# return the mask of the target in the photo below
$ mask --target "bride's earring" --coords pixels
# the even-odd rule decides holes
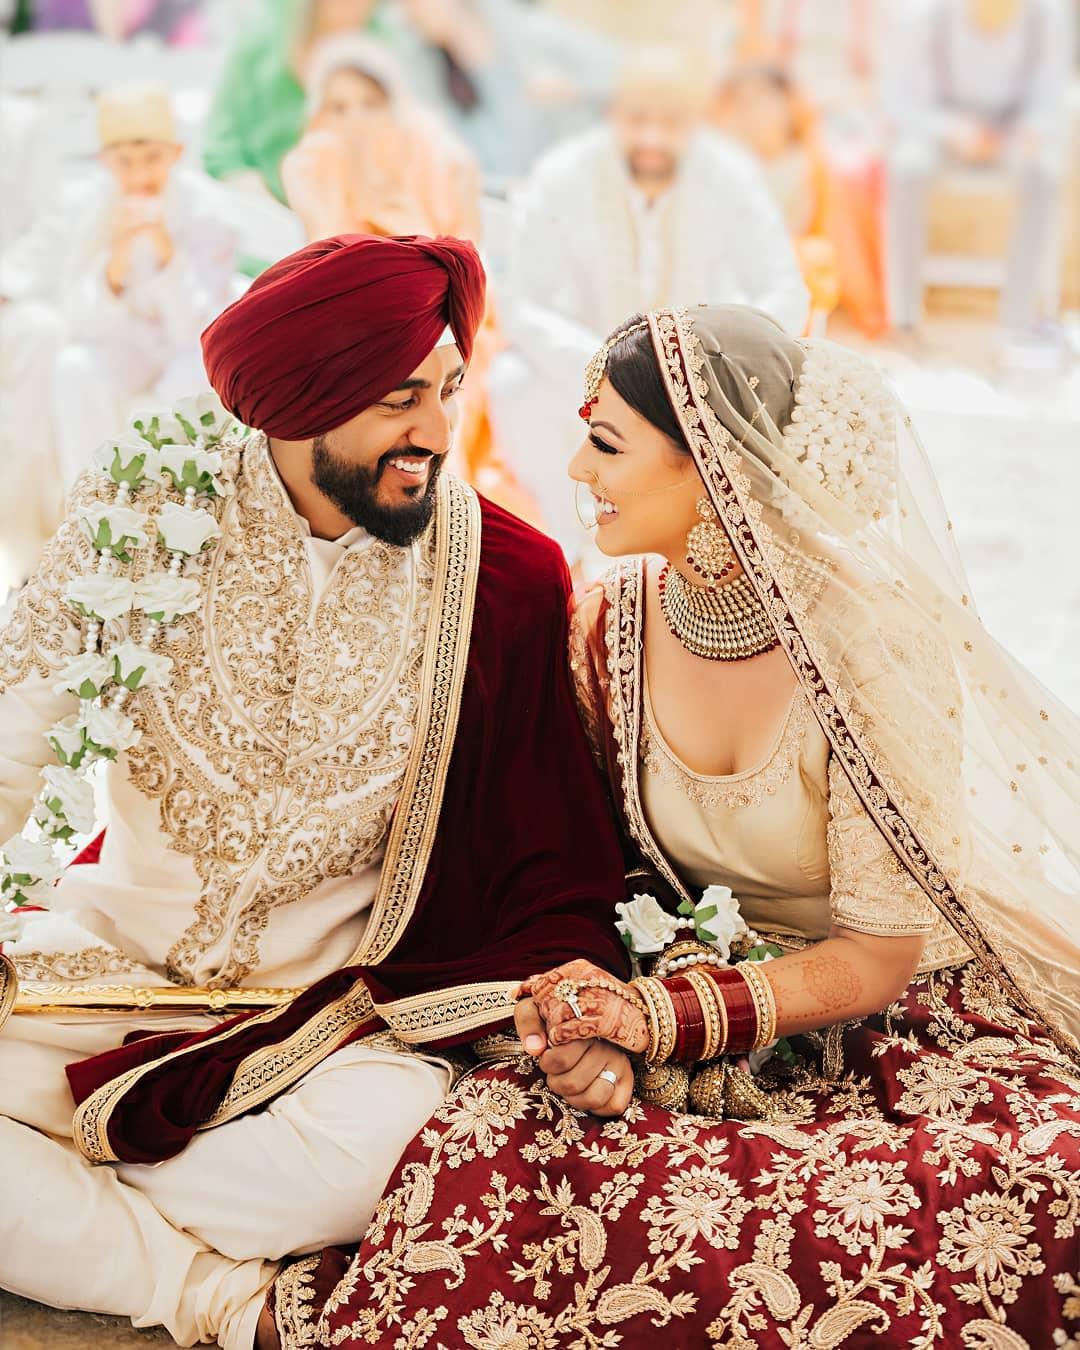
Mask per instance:
[[[689,531],[686,540],[686,560],[690,567],[712,588],[720,582],[733,570],[736,560],[728,538],[709,499],[703,496],[695,503],[699,520]]]

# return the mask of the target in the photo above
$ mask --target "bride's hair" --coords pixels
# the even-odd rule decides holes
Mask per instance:
[[[637,314],[618,327],[613,334],[613,344],[608,352],[605,373],[615,391],[633,410],[668,437],[682,454],[690,454],[689,448],[669,399],[656,358],[653,342],[643,314]]]

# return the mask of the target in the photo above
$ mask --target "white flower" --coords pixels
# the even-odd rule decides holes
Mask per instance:
[[[174,662],[170,657],[157,654],[129,639],[112,648],[107,654],[114,664],[114,677],[118,682],[133,690],[141,687],[166,685]]]
[[[69,764],[80,755],[84,748],[81,723],[78,715],[72,715],[55,724],[46,734],[46,738],[63,764]]]
[[[55,693],[70,691],[82,698],[92,698],[98,696],[112,677],[112,663],[98,652],[86,652],[74,659],[61,671],[59,681],[52,687]]]
[[[220,439],[234,424],[234,420],[215,393],[208,391],[195,396],[183,399],[174,404],[171,414],[189,435],[193,432],[210,440]]]
[[[65,596],[86,615],[102,621],[116,619],[130,611],[132,607],[134,590],[131,582],[125,578],[104,573],[93,573],[70,581],[65,589]]]
[[[673,941],[679,930],[677,919],[667,912],[654,897],[647,895],[635,895],[632,901],[618,904],[614,907],[620,916],[615,926],[634,953],[644,955],[662,951],[666,945]]]
[[[61,873],[52,845],[48,841],[27,839],[22,835],[14,835],[1,848],[7,874],[17,877],[30,877],[50,885]]]
[[[80,773],[67,767],[50,765],[45,767],[42,772],[46,785],[42,795],[49,803],[59,801],[59,812],[77,833],[88,834],[95,828],[96,819],[93,787]]]
[[[739,903],[728,886],[711,885],[705,889],[693,913],[697,936],[717,950],[725,961],[730,959],[732,943],[738,938],[748,936],[749,930],[739,910]]]
[[[134,508],[114,505],[85,505],[79,508],[78,517],[80,526],[97,549],[111,548],[116,553],[126,552],[129,544],[139,548],[147,545],[148,541],[145,529],[147,521],[144,513]]]
[[[126,482],[134,488],[142,482],[149,445],[140,437],[129,433],[121,437],[103,442],[94,453],[93,462],[118,483]]]
[[[223,457],[220,452],[179,445],[164,445],[157,454],[154,472],[159,479],[167,476],[173,487],[181,491],[191,486],[200,492],[212,492],[218,495],[222,493],[224,485],[216,476],[222,469]]]
[[[81,722],[90,741],[102,750],[123,751],[138,743],[141,738],[141,733],[131,718],[115,708],[90,705],[86,709]]]
[[[220,536],[220,530],[212,514],[201,508],[188,508],[168,501],[162,507],[157,519],[157,526],[161,539],[169,551],[187,554],[197,554],[211,541]]]
[[[20,924],[13,914],[0,908],[0,944],[17,940],[20,933]]]
[[[201,593],[198,581],[178,577],[163,571],[150,574],[135,584],[135,605],[150,617],[170,624],[180,615],[193,612],[199,608]]]

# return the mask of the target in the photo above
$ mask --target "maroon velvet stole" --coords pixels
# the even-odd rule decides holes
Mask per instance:
[[[608,801],[579,722],[566,663],[568,575],[556,544],[482,498],[467,530],[482,529],[471,631],[438,633],[444,647],[466,642],[458,716],[438,688],[426,692],[435,741],[442,726],[447,756],[428,760],[420,733],[384,860],[383,883],[356,963],[318,982],[288,1005],[237,1017],[206,1032],[143,1035],[108,1053],[68,1066],[68,1077],[77,1104],[75,1143],[91,1161],[155,1162],[176,1155],[197,1132],[264,1105],[334,1050],[385,1025],[406,1042],[439,1048],[467,1043],[510,1024],[512,985],[533,974],[581,956],[623,976],[627,959],[614,927],[614,905],[624,897],[622,859]],[[410,893],[409,865],[427,855]]]

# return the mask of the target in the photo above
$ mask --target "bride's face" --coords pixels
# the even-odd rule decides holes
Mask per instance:
[[[696,520],[695,504],[704,489],[691,456],[651,423],[631,408],[605,379],[591,411],[588,436],[569,465],[570,478],[590,489],[596,505],[597,519],[596,541],[599,549],[608,556],[654,553],[673,559],[685,552],[685,536]]]

